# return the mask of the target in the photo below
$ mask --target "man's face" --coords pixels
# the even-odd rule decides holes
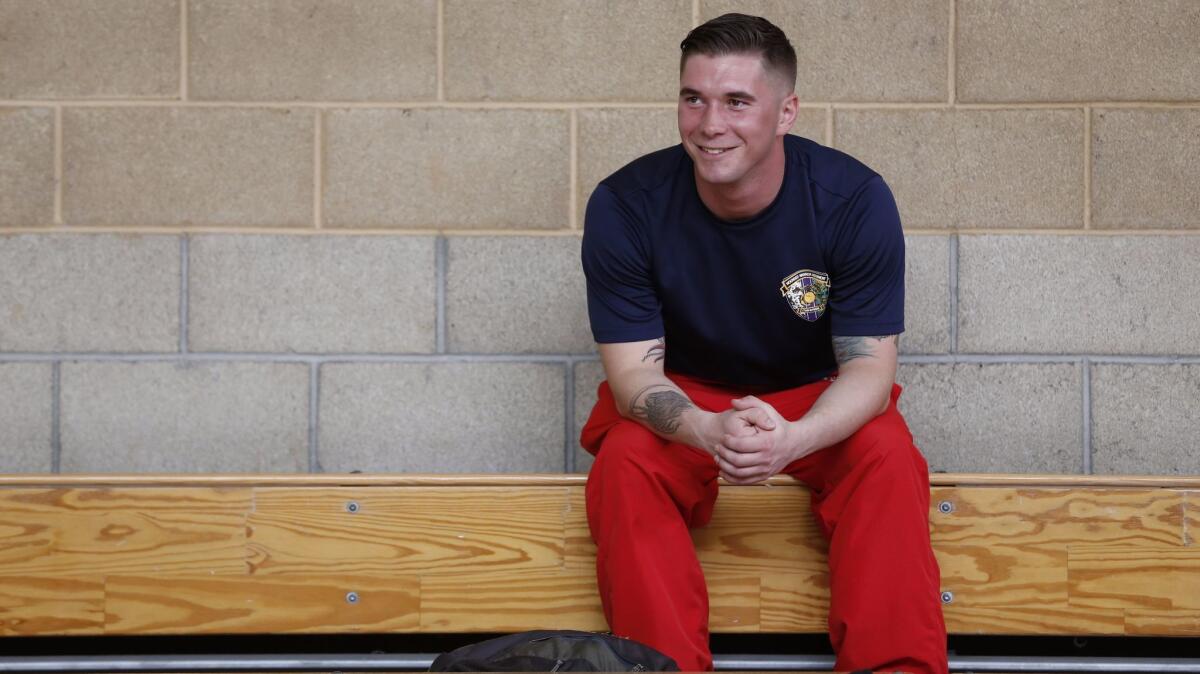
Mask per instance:
[[[716,56],[694,54],[687,59],[681,73],[681,87],[678,105],[678,122],[682,144],[695,163],[697,179],[714,185],[733,186],[744,180],[754,180],[760,167],[770,153],[777,137],[787,132],[792,122],[784,113],[783,103],[794,96],[779,82],[768,74],[759,54],[735,54]]]

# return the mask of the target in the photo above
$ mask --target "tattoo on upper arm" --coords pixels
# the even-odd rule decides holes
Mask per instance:
[[[655,344],[651,346],[642,359],[642,363],[652,360],[655,364],[663,361],[665,357],[665,338],[658,338]]]
[[[670,390],[650,392],[650,389],[664,386],[661,384],[656,384],[640,390],[631,400],[630,411],[633,416],[645,420],[653,430],[666,434],[674,434],[680,426],[682,413],[693,406],[690,400],[678,391]]]
[[[863,357],[874,358],[876,346],[886,340],[894,340],[898,343],[898,335],[885,335],[881,336],[836,336],[832,338],[835,358],[838,364],[842,365],[857,358]]]

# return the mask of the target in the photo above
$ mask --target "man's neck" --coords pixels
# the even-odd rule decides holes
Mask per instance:
[[[782,187],[785,171],[785,155],[781,138],[763,163],[734,183],[718,184],[708,183],[695,176],[698,194],[709,211],[722,220],[729,221],[747,220],[762,212],[774,201]]]

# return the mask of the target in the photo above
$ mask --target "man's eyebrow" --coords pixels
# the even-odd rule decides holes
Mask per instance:
[[[752,93],[741,91],[731,91],[724,94],[724,98],[738,99],[752,102],[758,100]],[[700,92],[684,86],[680,91],[680,97],[693,96],[701,96]]]
[[[691,88],[683,87],[680,91],[679,95],[682,97],[687,96],[699,96],[699,92]]]

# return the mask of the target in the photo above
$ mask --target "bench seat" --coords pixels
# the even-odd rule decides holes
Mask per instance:
[[[606,630],[595,587],[592,546],[585,521],[583,475],[0,475],[0,636],[73,635],[505,632],[539,628]],[[1200,525],[1200,478],[933,474],[930,531],[942,572],[946,622],[950,633],[1001,635],[1200,635],[1200,549],[1193,542]],[[825,546],[808,511],[808,490],[783,476],[753,488],[723,485],[712,523],[693,534],[709,582],[713,632],[816,633],[825,631],[828,591]]]

